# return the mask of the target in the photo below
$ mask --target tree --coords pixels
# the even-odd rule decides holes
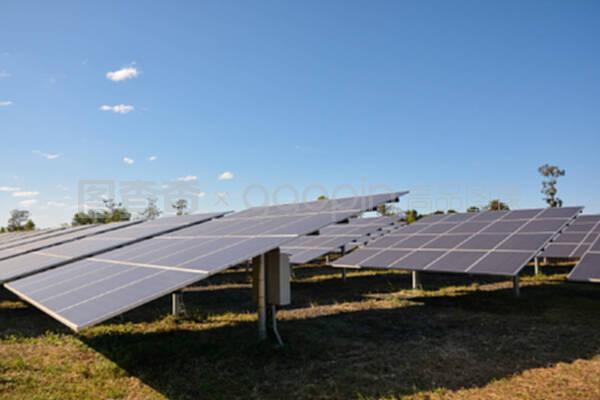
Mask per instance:
[[[452,209],[448,209],[446,213],[449,214],[456,214],[457,212],[456,210]]]
[[[28,220],[30,216],[30,212],[25,210],[19,210],[15,209],[10,212],[10,217],[7,224],[7,231],[19,231],[23,230],[23,224]]]
[[[188,206],[188,201],[184,199],[180,199],[172,203],[172,209],[173,207],[176,211],[176,216],[181,216],[186,214],[186,210]]]
[[[127,210],[123,207],[117,207],[110,215],[109,220],[106,222],[115,222],[128,221],[131,219],[131,215],[128,210]]]
[[[398,214],[398,210],[391,204],[382,204],[377,207],[377,213],[381,216],[393,216]]]
[[[107,199],[103,199],[104,206],[108,211],[109,213],[113,213],[116,208],[120,206],[120,202],[118,205],[112,198],[105,198]]]
[[[72,219],[72,225],[75,226],[90,224],[92,224],[91,218],[89,214],[85,212],[79,212],[75,213]]]
[[[27,231],[31,231],[35,230],[35,224],[30,218],[25,224],[23,227],[23,230]]]
[[[157,204],[157,199],[155,198],[148,198],[147,201],[147,205],[146,209],[142,212],[142,216],[146,219],[151,220],[158,218],[162,213],[158,207]]]
[[[417,220],[421,218],[421,217],[416,210],[412,209],[414,210],[407,210],[405,213],[405,221],[409,224],[416,222]]]
[[[123,207],[122,203],[117,203],[112,199],[105,199],[103,200],[105,208],[108,210],[107,221],[104,223],[112,222],[129,221],[131,218],[131,213],[124,207]]]
[[[444,214],[444,212],[440,210],[435,210],[437,211],[433,212],[433,215],[440,215]]]
[[[321,196],[318,196],[317,200],[320,201],[324,200],[328,200],[328,197],[324,195],[319,195]]]
[[[472,206],[466,209],[468,210],[465,210],[469,213],[476,213],[481,211],[479,207],[475,206]]]
[[[510,210],[509,206],[505,203],[498,199],[494,199],[496,200],[491,200],[486,207],[486,210],[491,211],[505,211]]]
[[[103,224],[111,222],[112,216],[108,211],[104,210],[90,210],[86,212],[79,212],[74,215],[72,221],[72,225],[77,226],[77,225],[96,224]]]
[[[538,168],[539,173],[545,178],[542,182],[542,187],[541,192],[544,196],[544,200],[548,205],[550,207],[562,207],[563,201],[557,197],[558,188],[557,190],[557,181],[560,176],[565,176],[566,172],[565,170],[561,170],[558,166],[545,164]]]
[[[105,199],[104,202],[106,210],[94,210],[82,211],[73,215],[72,224],[74,226],[90,224],[104,224],[112,222],[129,221],[131,218],[131,213],[120,203],[116,203],[111,199]]]
[[[0,227],[0,233],[6,233],[6,228],[4,227]]]

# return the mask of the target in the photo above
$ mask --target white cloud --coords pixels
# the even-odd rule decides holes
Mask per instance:
[[[128,165],[133,165],[135,161],[132,159],[128,157],[124,157],[123,160],[124,163]]]
[[[200,198],[201,198],[205,197],[206,193],[204,192],[199,192],[198,194],[197,192],[197,197]]]
[[[134,111],[134,106],[130,105],[120,104],[112,106],[108,105],[103,105],[99,108],[101,111],[118,113],[121,114],[126,114],[131,112]]]
[[[0,71],[0,79],[5,79],[11,77],[11,74],[5,71]]]
[[[198,178],[197,177],[192,175],[190,175],[186,176],[177,178],[178,181],[187,182],[197,181]]]
[[[139,75],[139,71],[133,66],[128,66],[115,71],[106,73],[106,77],[110,80],[116,82],[134,78]]]
[[[54,160],[59,158],[60,156],[61,158],[61,154],[55,153],[57,154],[49,153],[45,153],[38,150],[33,150],[32,153],[38,155],[47,159],[48,160]]]
[[[148,157],[148,161],[152,162],[157,160],[158,157],[154,155],[152,155]]]
[[[62,202],[48,201],[47,204],[47,206],[52,207],[56,207],[61,208],[66,207],[66,203]]]
[[[66,186],[61,184],[57,184],[59,185],[56,185],[56,188],[61,191],[67,191],[70,189]]]
[[[33,205],[37,203],[37,200],[35,199],[27,199],[29,200],[24,200],[19,202],[19,205],[23,207],[28,207]]]
[[[16,192],[20,191],[20,188],[16,187],[0,186],[0,192]]]
[[[13,105],[13,102],[11,101],[0,101],[0,107],[7,107]]]
[[[35,197],[39,195],[40,193],[36,191],[15,191],[17,192],[13,192],[12,195],[14,197]]]
[[[231,180],[234,178],[234,174],[231,172],[228,171],[224,172],[218,176],[218,180],[222,181],[225,180]]]

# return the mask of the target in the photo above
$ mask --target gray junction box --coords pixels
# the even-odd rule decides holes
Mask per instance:
[[[289,255],[280,252],[278,248],[265,254],[264,257],[266,277],[266,301],[268,305],[285,306],[291,304],[291,273],[289,259]],[[253,280],[253,299],[257,302],[258,296],[258,285],[261,257],[256,257],[252,260],[253,270],[252,268]]]

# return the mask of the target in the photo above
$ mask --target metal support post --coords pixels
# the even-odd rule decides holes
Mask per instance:
[[[343,281],[345,282],[347,278],[346,273],[346,268],[342,268],[341,270],[341,274],[342,280]],[[341,246],[340,248],[341,256],[342,258],[345,254],[345,246]]]
[[[513,288],[515,297],[520,297],[520,278],[518,275],[513,278]]]
[[[172,314],[174,317],[178,317],[185,316],[186,312],[185,305],[183,299],[183,291],[179,291],[172,293]]]
[[[420,275],[418,271],[412,271],[412,289],[414,290],[421,289],[421,279]]]
[[[539,259],[540,258],[536,257],[534,259],[534,272],[536,276],[540,274],[540,270]]]
[[[267,340],[267,316],[266,293],[266,277],[265,258],[264,254],[260,256],[260,261],[258,264],[259,271],[258,272],[258,294],[257,298],[258,302],[258,336],[259,340]]]

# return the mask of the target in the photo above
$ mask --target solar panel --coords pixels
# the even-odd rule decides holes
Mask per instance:
[[[581,211],[581,207],[566,207],[559,210],[551,209],[540,209],[505,211],[493,211],[447,215],[437,215],[425,218],[373,241],[363,248],[337,260],[332,264],[337,267],[364,267],[402,269],[425,271],[516,276],[525,265],[534,257]]]
[[[571,272],[568,276],[568,280],[578,282],[585,282],[600,283],[600,252],[588,252],[581,260]]]
[[[162,218],[141,223],[137,224],[127,223],[102,225],[84,232],[89,235],[78,240],[66,243],[62,242],[51,247],[42,249],[5,260],[0,262],[0,282],[17,279],[26,275],[67,263],[73,260],[94,255],[161,234],[190,226],[223,216],[225,212],[214,212],[216,213],[195,214],[183,216]],[[42,243],[36,241],[35,245]],[[61,239],[66,237],[61,235]],[[54,240],[59,238],[49,239]]]
[[[356,198],[324,201],[317,207],[312,203],[282,206],[274,206],[272,210],[263,207],[232,214],[223,218],[134,244],[9,283],[4,286],[24,299],[75,330],[98,323],[164,295],[187,286],[234,265],[270,251],[293,239],[367,211],[375,209],[378,205],[397,200],[404,192]]]
[[[25,235],[17,240],[9,243],[4,243],[0,245],[0,251],[5,250],[11,248],[15,248],[20,246],[29,245],[38,241],[44,240],[61,236],[67,234],[69,234],[83,230],[89,229],[95,225],[84,225],[74,227],[60,228],[48,230],[43,231],[38,234]]]
[[[366,242],[368,237],[376,232],[381,230],[386,227],[390,227],[394,224],[399,224],[403,216],[397,216],[395,217],[357,218],[351,220],[345,224],[336,224],[328,226],[320,230],[319,235],[299,238],[288,243],[280,249],[282,252],[290,255],[290,263],[295,264],[304,264],[314,259],[329,253],[340,250],[354,242],[358,246],[360,241]]]
[[[130,309],[189,285],[207,276],[207,274],[198,271],[190,272],[151,268],[87,261],[82,261],[53,270],[48,271],[11,283],[9,289],[25,300],[74,330],[95,324],[127,311],[120,305],[125,305]]]
[[[354,226],[361,225],[374,225],[378,226],[393,225],[405,219],[405,214],[400,214],[398,215],[388,216],[370,217],[358,218],[354,218],[349,221],[349,224]]]
[[[570,259],[573,258],[581,258],[589,249],[600,234],[600,227],[598,224],[600,221],[600,215],[583,215],[578,217],[575,221],[564,229],[560,236],[553,241],[544,251],[542,255],[545,257]]]
[[[26,239],[32,238],[41,235],[46,235],[46,234],[62,230],[65,228],[54,228],[52,229],[46,229],[31,231],[5,232],[7,233],[0,234],[0,246],[5,247],[3,246],[9,243],[14,243],[21,240]]]
[[[119,229],[130,225],[139,223],[139,221],[128,221],[124,222],[98,225],[88,225],[69,228],[62,230],[60,235],[53,235],[25,243],[20,242],[18,246],[6,248],[0,251],[0,261],[8,259],[35,251],[51,247],[59,244],[66,243],[96,234]]]
[[[586,238],[582,241],[578,247],[573,250],[571,254],[580,254],[581,259],[568,276],[568,280],[579,282],[587,282],[600,283],[600,216],[588,216],[585,220],[576,221],[572,226],[586,226]]]

